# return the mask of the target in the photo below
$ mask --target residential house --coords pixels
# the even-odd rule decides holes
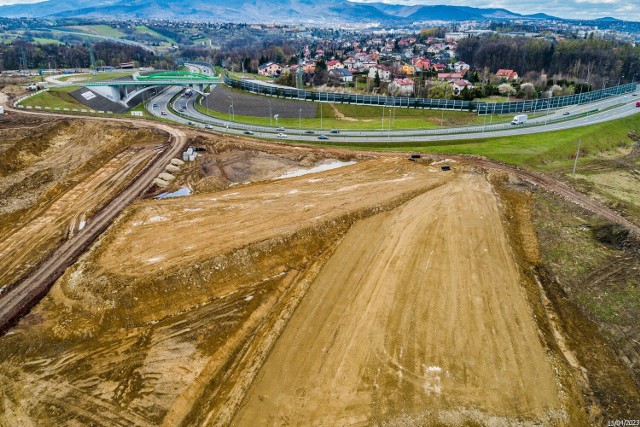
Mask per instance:
[[[439,53],[444,50],[441,44],[439,43],[434,43],[427,48],[427,52],[433,54]]]
[[[415,74],[415,69],[413,65],[406,63],[404,63],[398,70],[400,74],[410,76]]]
[[[445,71],[446,69],[446,68],[445,64],[438,63],[434,63],[433,65],[432,63],[432,69],[434,72],[441,73]]]
[[[282,68],[279,64],[271,62],[266,62],[268,63],[263,64],[258,67],[258,74],[261,76],[267,76],[272,77],[279,76],[282,72]]]
[[[462,79],[463,76],[462,73],[450,73],[444,72],[446,73],[438,73],[438,77],[437,75],[438,80],[445,81],[449,81]]]
[[[360,72],[369,72],[369,71],[372,67],[376,67],[378,65],[376,61],[369,60],[361,62],[357,69]]]
[[[396,78],[389,84],[388,89],[389,93],[393,96],[412,96],[414,93],[414,83],[412,79],[408,78]]]
[[[466,63],[462,61],[459,61],[455,63],[453,67],[456,72],[460,72],[463,70],[469,70],[470,68],[469,64]]]
[[[431,68],[431,62],[429,59],[423,58],[416,58],[412,61],[414,62],[414,67],[416,72],[420,72],[427,71]]]
[[[471,89],[475,87],[467,80],[461,79],[459,80],[455,80],[451,81],[451,84],[453,88],[453,91],[455,95],[459,95],[464,88]]]
[[[315,73],[316,69],[316,63],[312,61],[308,61],[310,62],[305,62],[302,67],[303,67],[303,72],[306,73],[311,74]]]
[[[508,81],[514,81],[518,79],[519,78],[518,74],[514,70],[504,69],[499,69],[496,73],[496,77],[500,78],[505,79]]]
[[[345,68],[334,68],[329,71],[328,74],[330,80],[334,80],[339,82],[343,84],[353,81],[353,74]]]
[[[379,77],[382,82],[387,82],[391,80],[391,75],[392,73],[390,68],[384,65],[380,64],[376,64],[374,67],[369,68],[368,77],[374,79],[377,71]]]
[[[350,57],[344,61],[343,64],[345,68],[350,69],[357,69],[360,62],[356,58],[352,57]]]
[[[327,62],[327,70],[331,70],[339,68],[345,68],[345,67],[341,61],[337,60],[331,60]]]

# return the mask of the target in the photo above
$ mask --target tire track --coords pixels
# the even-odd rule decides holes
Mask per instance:
[[[153,155],[140,173],[93,218],[91,222],[71,239],[64,242],[49,256],[13,287],[0,296],[0,334],[4,333],[12,326],[46,295],[50,287],[62,275],[66,268],[73,264],[86,250],[96,238],[102,234],[122,211],[127,206],[142,194],[169,161],[183,150],[187,142],[185,132],[167,125],[127,119],[108,119],[97,117],[81,117],[80,120],[94,120],[130,123],[139,126],[155,128],[164,131],[170,135],[168,142],[169,146]],[[79,119],[77,116],[60,114],[24,112],[10,108],[6,110],[21,114],[30,114],[48,117],[54,116],[66,118]]]

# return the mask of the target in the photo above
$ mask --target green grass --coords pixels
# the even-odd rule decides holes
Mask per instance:
[[[244,72],[245,79],[248,78],[263,81],[271,82],[274,80],[273,78],[252,73]],[[228,72],[229,76],[232,78],[241,80],[244,73],[240,72]]]
[[[157,39],[161,40],[166,41],[172,44],[177,44],[176,41],[157,32],[143,25],[137,25],[139,26],[135,26],[135,29],[138,33],[147,34]]]
[[[66,81],[72,78],[74,79],[74,82],[83,83],[98,81],[109,80],[129,76],[133,74],[130,70],[126,72],[100,72],[95,75],[91,74],[85,74],[81,76],[66,76],[59,79],[61,81]],[[83,80],[75,80],[81,78]]]
[[[316,118],[302,118],[299,125],[298,118],[280,118],[277,124],[284,127],[295,128],[320,129],[363,130],[381,130],[383,126],[383,111],[381,107],[347,104],[336,104],[318,103],[319,108]],[[390,124],[389,119],[390,110],[393,116],[391,126],[393,130],[435,129],[449,127],[479,125],[484,123],[485,118],[466,111],[450,111],[404,108],[384,108],[384,130],[389,129]],[[236,114],[235,121],[249,124],[267,126],[271,124],[276,125],[274,121],[270,122],[269,117],[262,117],[244,116]],[[218,112],[198,105],[198,109],[205,114],[224,119],[229,119],[229,114],[225,112]],[[266,102],[265,98],[261,95],[250,94],[239,89],[227,88],[229,90],[243,95],[256,97],[256,102]],[[492,123],[506,123],[512,119],[513,115],[494,115]],[[301,103],[306,101],[289,100],[285,102]]]
[[[513,97],[509,97],[509,98],[501,96],[488,96],[490,97],[478,98],[474,99],[474,102],[482,102],[493,103],[508,102],[512,102],[522,100]]]
[[[582,140],[581,157],[577,165],[586,165],[596,159],[597,155],[615,150],[621,146],[633,144],[626,134],[630,131],[640,129],[640,113],[629,117],[609,122],[559,131],[516,136],[453,141],[409,142],[396,143],[392,142],[364,144],[357,143],[336,145],[336,147],[381,150],[410,151],[478,155],[512,164],[543,170],[558,170],[566,173],[570,171],[577,148],[578,140]]]
[[[624,288],[611,290],[608,292],[582,292],[577,295],[578,302],[586,306],[602,320],[609,323],[620,324],[622,320],[620,313],[629,310],[637,313],[640,309],[640,282],[628,280]]]
[[[102,36],[118,38],[126,36],[126,35],[117,29],[107,25],[99,24],[101,25],[88,25],[70,26],[65,28],[90,34],[100,35]]]
[[[37,44],[48,45],[57,45],[62,44],[62,42],[58,40],[50,38],[42,38],[34,37],[33,42]]]
[[[30,106],[50,107],[50,109],[59,108],[80,109],[78,108],[88,109],[88,108],[72,97],[69,93],[79,88],[77,87],[62,87],[60,88],[54,88],[29,98],[22,102],[21,105]]]

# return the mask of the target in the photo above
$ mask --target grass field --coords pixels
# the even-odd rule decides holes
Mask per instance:
[[[388,150],[479,155],[504,162],[542,170],[557,170],[565,173],[571,171],[578,144],[578,140],[582,140],[581,155],[577,165],[579,169],[604,154],[614,152],[620,148],[631,146],[633,142],[626,134],[640,128],[640,115],[637,114],[629,117],[605,123],[559,131],[517,136],[444,142],[440,141],[416,143],[412,142],[402,143],[370,144],[345,144],[340,147],[363,148],[377,150]]]
[[[119,30],[108,25],[101,24],[99,25],[82,25],[65,27],[65,28],[82,32],[98,35],[110,37],[123,37],[125,34],[120,31]]]
[[[60,81],[68,81],[72,78],[74,82],[88,82],[108,80],[129,76],[132,74],[131,71],[124,71],[122,72],[100,72],[95,75],[91,74],[78,75],[74,76],[67,76],[59,78]]]
[[[52,88],[47,91],[38,94],[27,99],[21,103],[21,105],[28,106],[35,106],[55,108],[61,108],[59,109],[68,108],[70,109],[75,108],[88,108],[83,105],[72,97],[69,93],[79,88],[77,87],[61,87],[59,88]]]
[[[136,25],[135,29],[138,33],[147,34],[151,36],[160,40],[166,41],[173,44],[176,44],[176,41],[157,32],[143,25]]]
[[[390,129],[397,130],[424,129],[436,129],[440,127],[448,127],[483,124],[484,118],[471,113],[453,111],[427,110],[397,108],[392,110],[386,108],[384,119],[380,107],[359,106],[344,104],[321,104],[322,112],[315,118],[280,118],[277,124],[284,127],[310,129],[374,130]],[[245,123],[264,126],[275,125],[275,121],[270,121],[268,117],[258,117],[235,114],[235,121]],[[198,109],[205,114],[224,119],[229,119],[229,114],[215,111],[198,105]],[[494,116],[493,124],[510,122],[512,115],[508,116]],[[393,114],[390,123],[389,110]],[[373,111],[358,111],[360,108]]]
[[[361,105],[317,103],[319,107],[316,117],[298,119],[298,109],[307,110],[311,102],[277,98],[271,98],[236,89],[218,86],[213,94],[219,95],[217,91],[223,91],[222,97],[225,103],[208,103],[212,107],[208,109],[203,106],[197,106],[201,112],[215,117],[229,119],[227,96],[233,98],[235,113],[235,121],[264,126],[276,124],[274,120],[269,121],[269,100],[273,105],[272,114],[287,113],[281,114],[277,124],[289,128],[327,129],[358,130],[373,130],[392,129],[399,130],[422,129],[436,129],[440,127],[449,127],[477,125],[488,123],[490,119],[465,111],[451,111],[405,108],[385,108]],[[513,115],[494,115],[491,120],[493,124],[510,122]],[[284,108],[283,112],[277,109]]]
[[[249,73],[244,72],[244,75],[245,79],[249,79],[248,78],[262,81],[271,82],[275,79],[265,76],[261,76],[257,74]],[[242,79],[243,75],[243,73],[232,72],[228,72],[228,73],[231,78],[238,79]]]
[[[62,42],[58,40],[50,38],[44,38],[34,37],[33,42],[37,44],[47,45],[52,44],[59,45],[57,44],[62,44]]]

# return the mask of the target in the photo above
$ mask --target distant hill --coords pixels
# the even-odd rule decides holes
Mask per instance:
[[[114,18],[185,19],[207,21],[242,22],[306,22],[313,23],[350,21],[355,22],[367,21],[372,22],[411,22],[431,20],[458,21],[466,20],[509,19],[559,19],[545,14],[521,15],[502,8],[482,8],[442,5],[418,5],[410,6],[380,3],[359,3],[346,0],[325,0],[321,2],[316,0],[240,0],[236,1],[220,0],[95,0],[89,4],[84,0],[48,0],[38,3],[0,6],[0,16],[9,17],[67,17]],[[602,18],[608,20],[614,18]]]
[[[624,22],[621,20],[616,18],[610,17],[604,17],[596,19],[593,21],[600,22]]]

